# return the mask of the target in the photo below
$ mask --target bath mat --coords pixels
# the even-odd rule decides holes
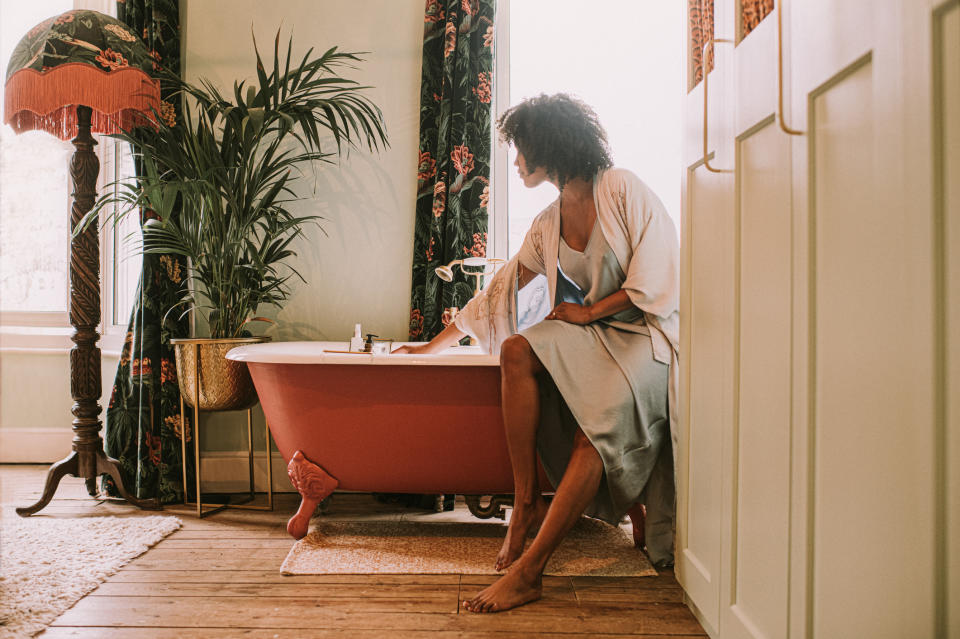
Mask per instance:
[[[126,517],[53,517],[39,516],[21,518],[5,508],[0,519],[0,561],[3,569],[0,578],[0,638],[28,637],[38,632],[118,569],[181,526],[179,518],[164,516]]]
[[[493,566],[505,534],[505,527],[479,523],[365,522],[341,522],[321,521],[312,532],[293,546],[281,567],[281,575],[323,574],[497,574]],[[635,548],[631,537],[623,530],[596,520],[582,518],[556,551],[547,566],[545,574],[560,576],[653,576],[657,574],[643,553]]]

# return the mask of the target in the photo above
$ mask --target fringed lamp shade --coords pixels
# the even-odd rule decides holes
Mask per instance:
[[[46,20],[33,28],[23,37],[11,55],[5,85],[5,121],[18,133],[30,130],[44,130],[64,140],[77,136],[77,105],[91,107],[91,132],[109,134],[147,124],[154,112],[161,113],[160,84],[150,76],[158,66],[144,45],[128,26],[111,17],[90,10],[74,10]]]
[[[94,205],[99,161],[93,150],[96,142],[90,133],[115,133],[153,122],[156,113],[161,117],[160,84],[149,76],[158,67],[138,37],[123,23],[97,12],[77,9],[46,20],[29,31],[14,50],[8,68],[4,94],[5,120],[18,133],[30,130],[42,130],[72,142],[76,149],[69,164],[73,187],[70,228],[75,228]],[[127,492],[119,473],[118,462],[106,456],[100,431],[101,359],[97,346],[100,317],[99,242],[96,223],[70,236],[70,321],[74,329],[71,338],[75,344],[70,353],[71,392],[74,435],[71,454],[50,467],[41,499],[31,506],[15,509],[23,517],[41,510],[50,500],[63,476],[84,477],[89,494],[96,495],[96,477],[109,473],[122,497],[143,508],[159,509],[157,500],[139,500]]]

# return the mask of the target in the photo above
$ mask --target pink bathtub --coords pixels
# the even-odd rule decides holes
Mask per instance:
[[[501,417],[499,358],[483,354],[475,347],[456,347],[437,355],[358,354],[330,352],[347,350],[346,342],[280,342],[244,346],[229,351],[228,359],[247,362],[273,437],[286,462],[293,482],[304,499],[287,528],[297,539],[306,534],[310,516],[318,502],[337,488],[365,492],[451,493],[467,495],[473,513],[486,517],[501,509],[495,504],[481,509],[477,495],[513,494],[512,475]],[[549,487],[541,469],[541,486]]]

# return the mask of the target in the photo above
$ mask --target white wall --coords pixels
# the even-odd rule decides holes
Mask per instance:
[[[322,231],[313,227],[298,248],[297,267],[308,283],[295,282],[294,291],[284,310],[262,313],[278,320],[268,333],[278,340],[311,339],[348,339],[356,322],[362,322],[365,331],[405,339],[408,326],[419,119],[419,95],[423,9],[422,0],[274,0],[184,0],[181,4],[185,73],[191,81],[203,75],[229,91],[235,79],[255,79],[255,61],[251,38],[251,24],[263,56],[271,56],[274,37],[280,27],[282,48],[292,32],[296,60],[312,46],[318,53],[336,45],[343,51],[369,52],[351,78],[373,87],[367,94],[383,111],[391,147],[378,156],[356,151],[338,167],[322,166],[297,186],[305,201],[294,204],[295,213],[316,213],[326,217]],[[0,461],[52,462],[70,451],[70,427],[69,356],[66,350],[41,353],[4,350],[0,380]],[[226,452],[246,447],[238,427],[239,413],[206,417],[204,450]],[[108,399],[117,363],[116,355],[103,357],[104,396]]]
[[[185,75],[191,81],[204,76],[228,90],[235,79],[255,80],[255,60],[251,38],[251,24],[263,57],[271,56],[275,33],[279,27],[282,51],[292,33],[295,59],[299,60],[310,46],[319,52],[336,45],[343,51],[366,51],[365,60],[349,77],[374,88],[367,94],[383,111],[391,147],[378,156],[356,151],[338,167],[319,166],[316,179],[309,175],[295,187],[307,199],[294,205],[295,213],[323,215],[326,234],[316,228],[308,229],[307,241],[299,244],[296,266],[308,283],[296,282],[294,293],[282,312],[267,314],[279,322],[268,333],[280,340],[347,340],[355,323],[362,322],[365,331],[399,339],[406,338],[409,312],[419,116],[419,91],[422,48],[423,8],[422,0],[289,0],[187,0],[182,3]]]
[[[70,388],[69,350],[13,349],[4,351],[0,357],[0,463],[23,462],[51,462],[61,459],[70,453],[73,434],[71,427],[73,416],[70,411],[73,404]],[[102,387],[101,407],[106,410],[118,361],[118,355],[104,354],[101,361]]]
[[[311,46],[319,53],[333,46],[348,52],[366,52],[364,62],[347,77],[372,87],[366,94],[382,109],[391,147],[380,154],[354,152],[338,166],[318,166],[316,179],[310,174],[295,187],[306,200],[293,204],[294,213],[323,215],[322,230],[308,227],[306,241],[298,243],[296,267],[307,283],[295,282],[292,295],[282,311],[262,309],[261,314],[276,319],[278,324],[265,332],[278,340],[347,340],[355,323],[362,323],[364,332],[405,340],[409,316],[419,120],[419,97],[423,28],[422,0],[276,0],[186,0],[182,2],[184,76],[192,82],[203,76],[229,91],[235,79],[256,80],[251,24],[265,65],[271,60],[274,38],[279,27],[282,52],[292,34],[294,60],[299,60]],[[240,413],[203,415],[204,432],[203,449],[217,455],[245,448],[245,434]]]

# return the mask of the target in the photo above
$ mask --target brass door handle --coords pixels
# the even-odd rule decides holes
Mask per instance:
[[[784,0],[779,0],[779,5],[776,9],[777,13],[777,35],[778,57],[778,122],[782,131],[790,135],[804,135],[803,131],[797,130],[790,127],[786,124],[784,116],[784,94],[783,87],[784,81],[783,64],[782,16],[784,9],[783,4]]]
[[[706,55],[707,47],[711,47],[716,43],[732,43],[732,40],[719,38],[713,38],[704,43],[702,51],[703,71],[703,165],[709,171],[716,173],[733,172],[730,170],[720,169],[710,166],[708,152],[708,80],[709,70],[707,66],[707,59]]]

